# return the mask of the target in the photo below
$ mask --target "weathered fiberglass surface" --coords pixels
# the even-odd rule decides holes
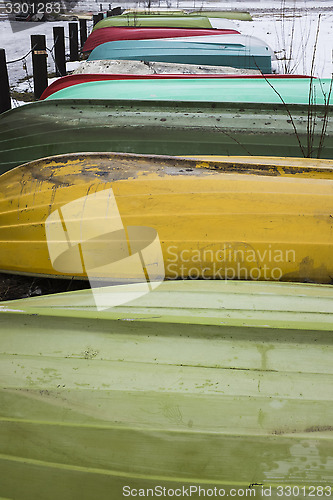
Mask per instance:
[[[260,498],[261,485],[271,489],[271,498],[279,499],[277,485],[306,488],[306,498],[310,498],[310,488],[322,487],[329,497],[333,478],[332,420],[333,416],[332,367],[332,287],[326,285],[204,281],[164,283],[150,294],[112,309],[96,311],[90,290],[4,303],[0,307],[1,388],[0,393],[0,442],[1,496],[21,500],[54,499],[121,499],[124,485],[135,488],[198,486],[223,488],[229,494],[231,488],[254,488]],[[107,308],[110,290],[99,289]]]
[[[187,278],[193,274],[205,278],[228,278],[332,283],[333,269],[332,257],[333,239],[332,199],[333,195],[332,160],[276,158],[223,158],[205,157],[197,159],[123,154],[90,154],[60,155],[32,162],[7,172],[0,177],[0,270],[46,276],[78,277],[85,278],[88,261],[92,276],[99,277],[110,271],[98,270],[102,263],[106,265],[128,256],[128,250],[122,250],[123,232],[113,232],[122,228],[146,228],[158,237],[164,273],[168,279]],[[111,273],[114,282],[122,281],[123,270],[118,266]],[[131,239],[146,247],[153,236],[145,240],[131,232]],[[50,248],[59,243],[60,247],[56,251],[56,262],[50,259]],[[111,198],[115,206],[117,219],[108,216]],[[86,265],[77,265],[77,252],[79,248]],[[156,261],[154,256],[151,268],[152,272]],[[60,211],[62,224],[58,218]]]
[[[313,133],[309,135],[307,126],[309,109],[307,105],[288,105],[288,110],[283,104],[233,103],[213,103],[146,101],[83,100],[51,100],[29,104],[3,114],[0,118],[0,173],[27,162],[48,156],[77,152],[122,152],[176,155],[221,155],[290,156],[294,157],[309,156],[333,159],[333,124],[327,118],[332,106],[314,106],[311,111],[315,120]]]

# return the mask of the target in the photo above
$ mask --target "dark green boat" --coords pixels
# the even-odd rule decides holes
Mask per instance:
[[[48,100],[25,105],[0,115],[0,174],[26,162],[49,156],[75,152],[124,152],[175,155],[218,155],[289,156],[296,157],[309,156],[333,159],[333,121],[327,121],[328,114],[332,112],[332,106],[319,105],[315,106],[297,105],[246,103],[187,102],[95,100]],[[315,125],[313,133],[308,132],[308,113],[310,118]]]

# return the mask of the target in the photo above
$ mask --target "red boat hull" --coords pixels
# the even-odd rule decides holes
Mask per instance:
[[[107,42],[125,40],[135,40],[152,39],[197,36],[232,34],[239,34],[239,31],[230,29],[211,29],[189,28],[161,28],[157,27],[147,28],[125,27],[109,27],[105,28],[101,28],[92,32],[89,36],[84,45],[82,52],[89,52],[99,45]]]
[[[47,88],[43,93],[40,100],[44,100],[55,92],[73,85],[95,81],[113,80],[142,79],[177,79],[182,78],[184,79],[189,78],[193,79],[202,78],[248,78],[266,78],[270,80],[272,79],[287,78],[309,78],[308,76],[302,75],[287,75],[289,74],[277,75],[272,74],[266,75],[262,75],[258,74],[254,75],[244,75],[220,74],[157,74],[147,75],[125,74],[76,74],[70,75],[60,78],[47,87]]]

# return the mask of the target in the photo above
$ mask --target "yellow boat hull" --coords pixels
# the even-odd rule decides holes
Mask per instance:
[[[125,234],[128,242],[133,228],[144,228],[155,232],[154,242],[160,244],[163,257],[164,275],[165,279],[234,279],[297,281],[309,281],[319,283],[331,283],[333,275],[333,161],[324,160],[203,157],[197,159],[104,153],[100,154],[77,154],[46,158],[16,168],[2,175],[0,186],[0,271],[48,276],[87,278],[89,274],[83,265],[77,265],[76,260],[88,238],[82,239],[82,226],[88,224],[91,231],[90,249],[96,271],[94,277],[105,278],[97,263],[107,262],[115,247],[115,237],[119,248],[120,234]],[[78,206],[75,200],[84,200],[82,207],[99,198],[102,192],[112,193],[117,212],[118,235],[105,226],[103,215],[97,206],[85,215],[64,216],[68,207]],[[52,254],[55,243],[63,257],[56,260]],[[111,276],[120,283],[125,275],[119,269],[119,275]],[[50,220],[52,233],[47,229]],[[132,253],[130,248],[120,251]]]

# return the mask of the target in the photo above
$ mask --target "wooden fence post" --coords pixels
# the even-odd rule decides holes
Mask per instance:
[[[10,109],[11,109],[11,104],[10,91],[8,75],[6,59],[5,50],[1,48],[0,51],[0,113],[2,113]]]
[[[65,47],[65,40],[64,27],[60,27],[53,27],[54,49],[54,54],[56,66],[56,76],[66,76],[66,70]]]
[[[94,14],[93,17],[93,26],[95,26],[99,21],[103,19],[103,13],[98,13],[100,14]]]
[[[69,32],[70,52],[70,61],[78,61],[79,59],[78,46],[78,24],[76,23],[69,23]]]
[[[45,35],[31,35],[31,42],[32,56],[33,70],[34,92],[35,98],[39,99],[44,91],[48,85],[47,65],[47,61],[46,40]]]
[[[79,20],[80,30],[80,48],[82,49],[86,40],[87,40],[87,20],[85,19],[81,19]]]
[[[112,16],[117,16],[122,14],[123,10],[119,5],[118,7],[116,7],[112,9],[111,8]]]

